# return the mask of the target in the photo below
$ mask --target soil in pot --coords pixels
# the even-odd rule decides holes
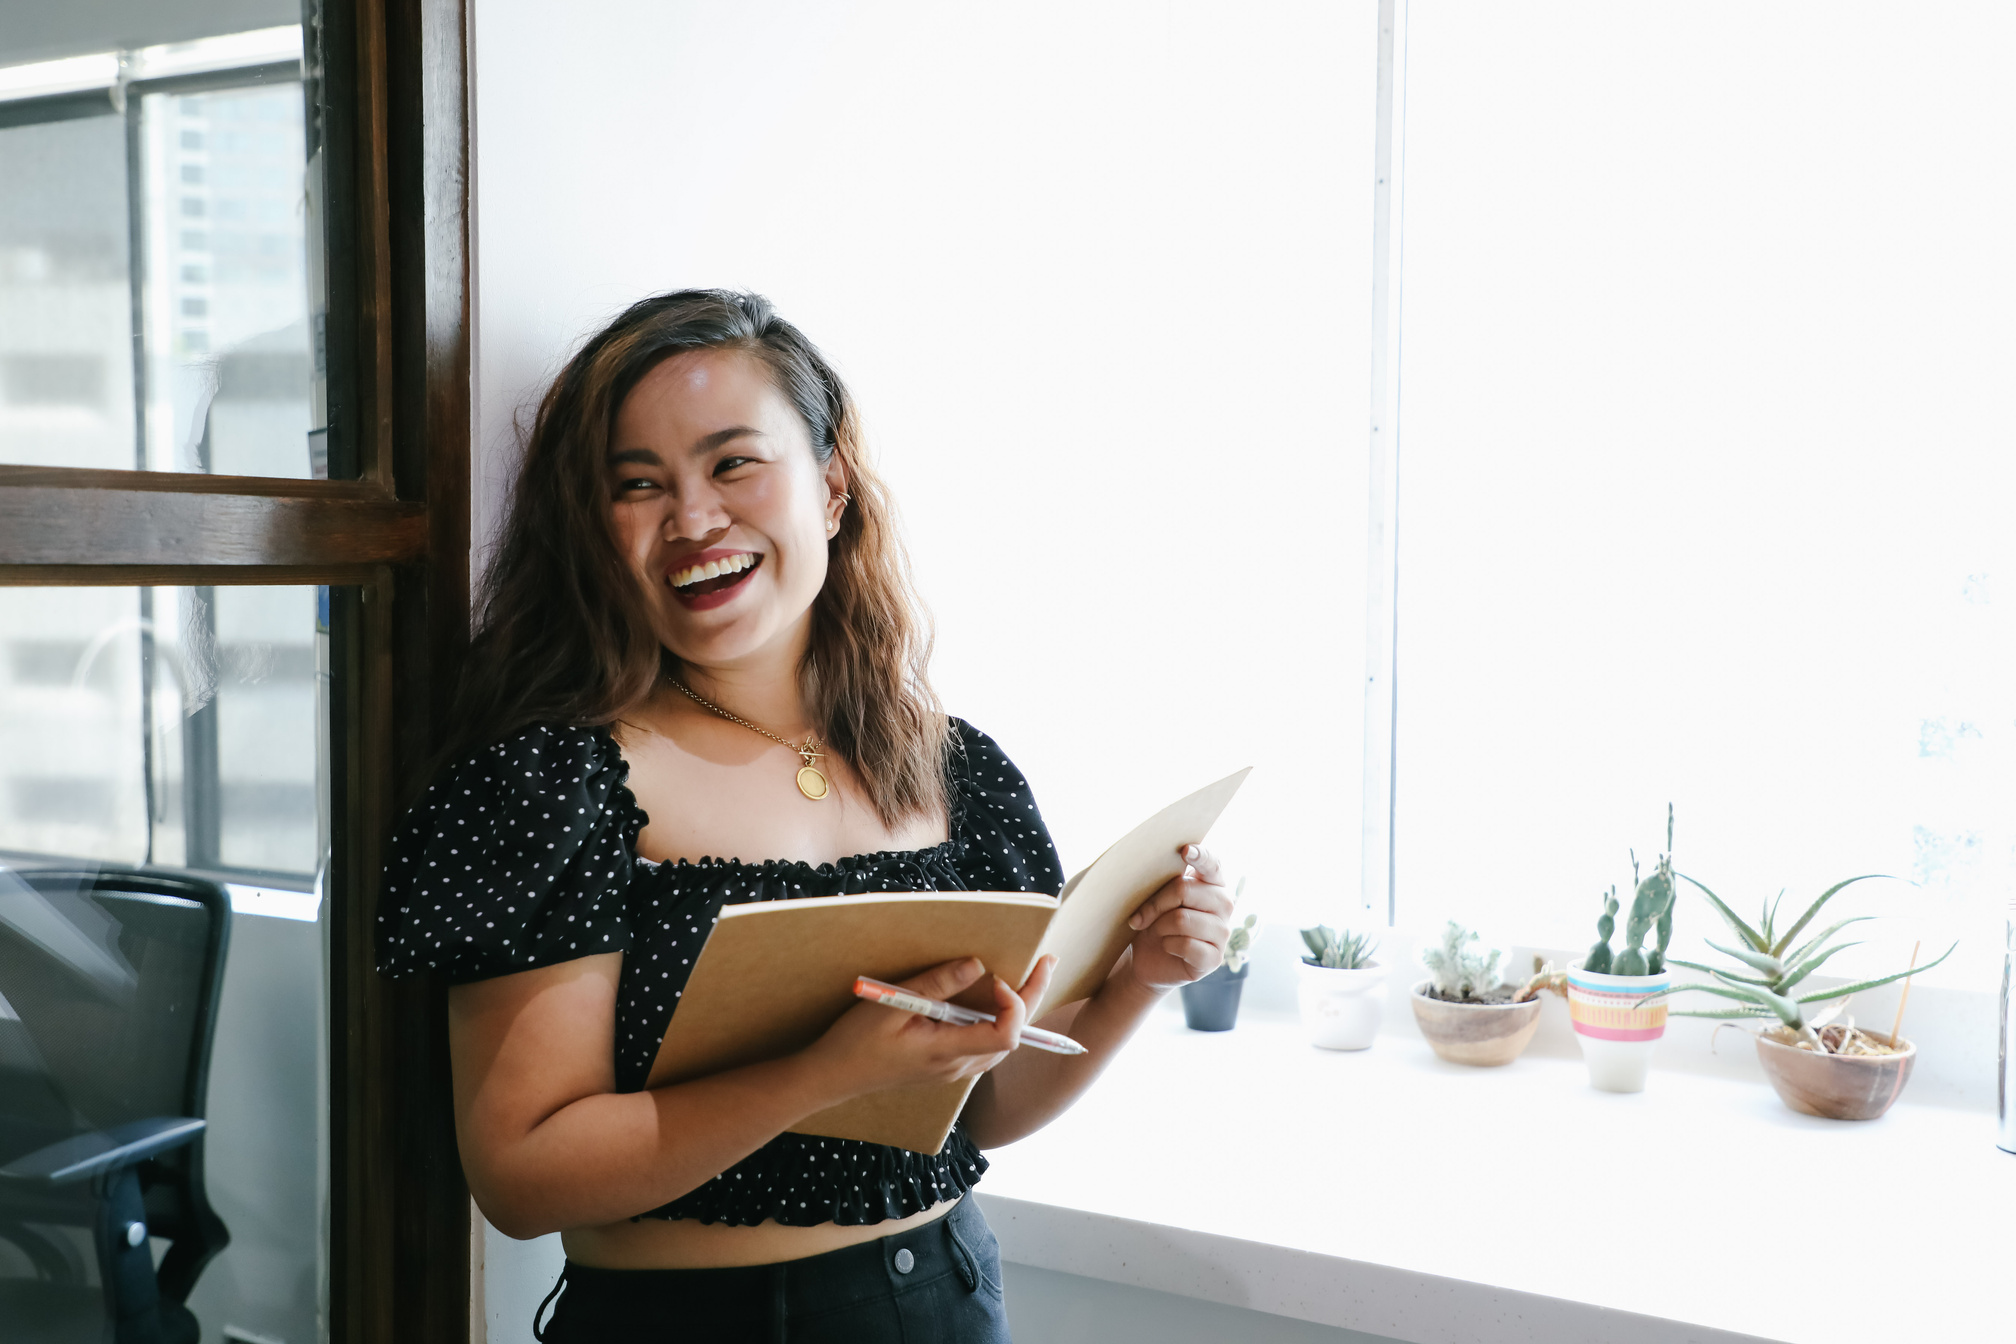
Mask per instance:
[[[1910,1077],[1915,1059],[1915,1045],[1908,1041],[1899,1042],[1879,1033],[1858,1031],[1853,1034],[1886,1053],[1822,1053],[1793,1043],[1795,1038],[1783,1029],[1760,1033],[1756,1038],[1759,1059],[1772,1085],[1787,1106],[1802,1113],[1830,1119],[1869,1120],[1881,1117],[1896,1101]],[[1829,1026],[1822,1031],[1839,1035],[1843,1029]],[[1830,1046],[1844,1043],[1830,1037]]]
[[[1232,1029],[1236,1023],[1243,984],[1250,970],[1249,962],[1235,974],[1222,965],[1202,979],[1182,986],[1181,991],[1186,1023],[1190,1029],[1201,1031],[1224,1031]]]
[[[1484,1001],[1449,1001],[1432,996],[1428,980],[1416,986],[1410,997],[1417,1023],[1437,1056],[1450,1062],[1482,1067],[1494,1067],[1508,1064],[1518,1057],[1537,1031],[1541,1004],[1538,998],[1515,1003],[1515,991],[1508,987],[1487,996]]]

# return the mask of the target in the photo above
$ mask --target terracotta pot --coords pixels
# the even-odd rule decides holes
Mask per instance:
[[[1495,1005],[1452,1003],[1427,997],[1428,980],[1415,985],[1411,997],[1416,1021],[1437,1056],[1450,1062],[1489,1068],[1508,1064],[1520,1055],[1537,1030],[1541,1005],[1538,998],[1524,1002]]]
[[[1793,1110],[1824,1118],[1847,1120],[1872,1120],[1883,1116],[1900,1095],[1911,1074],[1916,1052],[1914,1043],[1904,1041],[1902,1053],[1884,1056],[1825,1055],[1780,1043],[1761,1034],[1757,1038],[1757,1051],[1764,1071],[1785,1104]],[[1887,1044],[1892,1040],[1879,1032],[1865,1033]]]

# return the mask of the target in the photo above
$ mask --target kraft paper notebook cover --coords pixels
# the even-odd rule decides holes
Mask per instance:
[[[1131,831],[1067,883],[1061,901],[1038,893],[888,893],[755,903],[724,908],[690,976],[650,1074],[648,1086],[679,1082],[789,1053],[810,1043],[855,1002],[852,984],[860,974],[897,983],[942,962],[973,955],[1010,984],[1020,984],[1042,954],[1060,957],[1053,985],[1035,1016],[1092,994],[1133,934],[1125,922],[1138,905],[1183,868],[1179,847],[1202,841],[1249,771],[1242,770],[1173,804]],[[793,1132],[939,1152],[976,1080],[870,1094],[806,1118]],[[970,1007],[992,1009],[983,984],[959,997]]]

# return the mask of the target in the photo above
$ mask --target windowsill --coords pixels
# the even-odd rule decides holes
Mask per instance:
[[[1470,1069],[1437,1061],[1405,1015],[1388,1012],[1387,1033],[1367,1052],[1323,1052],[1306,1045],[1292,1015],[1249,1011],[1232,1033],[1190,1033],[1173,1003],[1157,1013],[1091,1094],[1046,1131],[998,1152],[980,1191],[1008,1261],[1413,1341],[1728,1341],[1754,1339],[1820,1344],[1983,1337],[2008,1317],[2006,1267],[2016,1259],[2016,1158],[1995,1148],[1992,1113],[1904,1099],[1881,1121],[1856,1124],[1813,1119],[1787,1110],[1758,1074],[1656,1067],[1643,1095],[1596,1093],[1573,1054],[1531,1052],[1507,1069]],[[1662,1041],[1662,1053],[1691,1054],[1700,1039]],[[1566,1010],[1549,999],[1547,1037]],[[1723,1034],[1724,1057],[1750,1049]]]

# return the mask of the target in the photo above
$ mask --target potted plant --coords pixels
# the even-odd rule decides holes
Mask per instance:
[[[1299,931],[1310,954],[1302,957],[1299,970],[1298,1005],[1304,1030],[1311,1044],[1324,1049],[1361,1050],[1371,1046],[1383,1021],[1386,967],[1371,959],[1378,946],[1366,935],[1334,931],[1325,924]]]
[[[1446,927],[1439,945],[1423,951],[1422,960],[1432,977],[1413,987],[1411,1000],[1417,1024],[1437,1055],[1450,1062],[1487,1067],[1509,1064],[1523,1051],[1537,1028],[1540,1009],[1536,983],[1517,990],[1500,982],[1501,950],[1477,945],[1478,935],[1451,920]]]
[[[1227,1031],[1235,1026],[1244,982],[1250,969],[1249,956],[1257,915],[1249,912],[1244,921],[1232,927],[1223,963],[1206,977],[1180,987],[1187,1027],[1200,1031]],[[1246,881],[1242,878],[1235,892],[1235,904],[1243,892]]]
[[[1676,891],[1671,856],[1673,816],[1669,805],[1667,851],[1660,856],[1653,875],[1639,881],[1638,861],[1632,853],[1634,897],[1627,920],[1623,947],[1614,953],[1610,945],[1619,908],[1615,886],[1607,894],[1597,926],[1600,937],[1581,961],[1571,966],[1565,976],[1570,1018],[1593,1087],[1612,1092],[1638,1092],[1644,1089],[1653,1047],[1664,1032],[1668,1009],[1664,996],[1671,983],[1665,955],[1671,939]],[[1656,928],[1657,942],[1648,951],[1643,943]]]
[[[1667,993],[1702,992],[1732,1001],[1733,1007],[1721,1010],[1672,1010],[1676,1015],[1762,1022],[1755,1036],[1760,1063],[1785,1105],[1797,1111],[1825,1118],[1859,1120],[1879,1118],[1894,1102],[1910,1077],[1916,1047],[1892,1034],[1887,1036],[1834,1021],[1854,993],[1905,978],[1947,959],[1954,947],[1927,965],[1839,987],[1800,994],[1795,991],[1834,954],[1856,944],[1831,942],[1842,929],[1869,916],[1839,920],[1803,943],[1794,944],[1836,892],[1874,875],[1862,875],[1830,886],[1781,934],[1776,932],[1778,901],[1765,903],[1756,927],[1744,921],[1711,890],[1691,877],[1685,879],[1699,889],[1736,935],[1738,946],[1726,946],[1706,939],[1708,946],[1740,962],[1740,969],[1729,969],[1673,958],[1671,963],[1711,975],[1714,982],[1676,986]],[[1808,1005],[1837,1001],[1834,1008],[1809,1018]]]

